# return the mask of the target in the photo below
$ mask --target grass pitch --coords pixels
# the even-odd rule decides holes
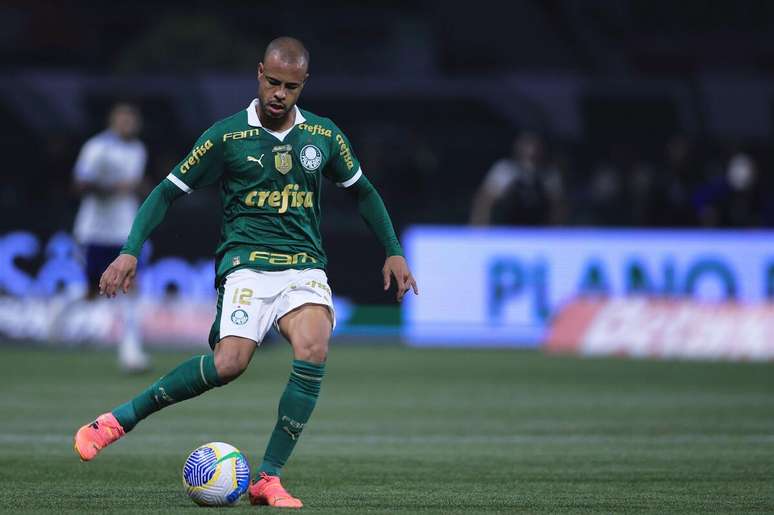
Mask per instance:
[[[319,404],[285,472],[284,484],[305,502],[307,513],[328,513],[681,512],[761,512],[774,510],[774,364],[680,363],[553,357],[526,351],[415,350],[399,347],[336,347],[334,343]],[[199,511],[184,494],[179,473],[186,455],[199,444],[219,439],[239,447],[257,466],[274,421],[276,405],[289,373],[290,349],[280,345],[258,351],[248,372],[237,382],[156,414],[90,463],[80,463],[72,451],[72,436],[76,428],[134,394],[187,355],[156,354],[154,374],[130,378],[116,373],[113,353],[0,348],[0,511],[15,513],[70,513],[103,512],[174,513]],[[273,511],[251,506],[245,499],[227,513]]]

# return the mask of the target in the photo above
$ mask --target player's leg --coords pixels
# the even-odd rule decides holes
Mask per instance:
[[[278,323],[281,333],[286,337],[293,347],[294,358],[288,383],[279,403],[278,418],[259,471],[272,475],[278,475],[291,453],[316,404],[324,372],[332,323],[331,314],[326,306],[306,304],[282,317]]]
[[[224,296],[240,281],[231,281],[231,275],[219,290],[216,316],[210,335],[210,343],[214,354],[195,356],[183,362],[131,400],[100,416],[93,423],[83,426],[75,436],[75,449],[83,461],[92,460],[100,450],[133,429],[138,422],[169,405],[195,397],[215,387],[225,384],[238,377],[247,368],[256,346],[265,333],[265,328],[258,337],[260,319],[260,302],[248,302],[238,309],[244,317],[221,317],[225,307],[227,313],[233,311],[228,300],[232,296]]]
[[[221,386],[235,379],[247,368],[255,348],[255,341],[235,336],[228,336],[219,341],[213,354],[195,356],[183,362],[132,399],[109,412],[99,416],[95,421],[82,427],[77,433],[75,439],[75,449],[83,461],[90,461],[106,446],[117,440],[133,429],[139,421],[168,406],[200,395],[215,387]]]
[[[280,331],[292,344],[294,355],[290,377],[279,403],[277,420],[258,472],[259,480],[250,487],[250,499],[253,504],[268,504],[276,507],[299,508],[303,506],[300,500],[293,497],[282,486],[279,479],[280,472],[290,456],[304,427],[310,418],[317,401],[324,372],[329,340],[333,322],[331,313],[327,306],[308,304],[296,309],[281,318],[279,322]]]
[[[140,421],[152,414],[172,404],[195,397],[213,388],[227,384],[238,377],[248,366],[256,345],[253,340],[235,336],[227,336],[216,344],[213,354],[195,356],[183,362],[131,400],[114,409],[112,413],[127,433]]]
[[[215,387],[224,385],[239,377],[249,364],[256,345],[253,340],[235,336],[227,336],[216,344],[213,354],[195,356],[183,362],[131,400],[119,406],[111,412],[126,433],[140,421],[152,414],[172,404],[195,397]]]
[[[316,404],[324,374],[330,336],[335,323],[330,291],[323,271],[316,270],[303,273],[302,278],[286,291],[285,304],[278,309],[279,319],[277,324],[281,333],[292,345],[294,356],[290,377],[279,403],[277,420],[258,472],[260,479],[249,488],[250,499],[253,504],[267,504],[278,507],[298,508],[302,507],[301,501],[291,496],[282,486],[279,479],[280,471],[287,461]]]

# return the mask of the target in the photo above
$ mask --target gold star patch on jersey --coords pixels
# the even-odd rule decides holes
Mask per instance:
[[[272,150],[275,153],[274,160],[275,167],[278,172],[284,175],[288,173],[292,168],[292,156],[290,152],[292,149],[291,145],[274,146]]]

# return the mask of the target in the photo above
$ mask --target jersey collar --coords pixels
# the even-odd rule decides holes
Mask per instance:
[[[259,101],[257,98],[252,100],[252,101],[247,108],[247,118],[249,126],[258,127],[262,127],[260,119],[256,111],[256,107],[259,105]],[[300,111],[296,104],[294,106],[294,113],[295,115],[294,126],[305,122],[306,120]]]

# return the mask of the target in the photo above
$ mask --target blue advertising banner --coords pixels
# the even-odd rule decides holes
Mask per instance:
[[[82,251],[69,235],[62,232],[54,234],[46,240],[29,231],[14,231],[0,235],[0,336],[23,340],[49,341],[54,343],[77,344],[86,342],[107,345],[115,344],[126,309],[122,293],[115,300],[98,299],[91,302],[84,298],[87,288]],[[212,258],[192,262],[177,256],[150,259],[151,247],[146,243],[138,272],[136,316],[146,343],[173,346],[204,345],[215,313],[216,298],[214,264]],[[333,296],[337,320],[336,334],[357,333],[362,329],[348,323],[357,307],[345,297]],[[367,330],[384,332],[384,328],[367,328]]]
[[[476,346],[536,346],[543,340],[549,319],[562,305],[581,295],[616,297],[631,295],[690,298],[705,301],[734,300],[744,302],[759,302],[774,298],[774,231],[646,230],[481,228],[417,226],[408,230],[403,237],[408,258],[420,287],[420,296],[407,296],[403,309],[403,336],[411,345]]]

